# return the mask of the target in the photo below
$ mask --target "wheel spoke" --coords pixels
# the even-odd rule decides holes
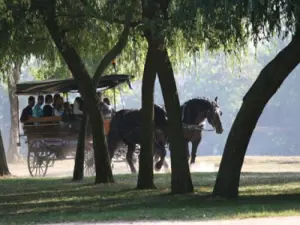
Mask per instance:
[[[37,140],[32,142],[29,148],[28,152],[28,156],[27,160],[29,172],[32,177],[44,177],[46,174],[48,167],[49,155],[47,146],[40,140]]]

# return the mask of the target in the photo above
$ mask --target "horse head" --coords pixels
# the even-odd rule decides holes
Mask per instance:
[[[191,125],[198,125],[203,123],[206,118],[207,120],[216,131],[216,133],[221,134],[223,131],[222,123],[220,118],[222,114],[222,113],[219,106],[218,105],[218,99],[217,97],[212,101],[206,98],[202,97],[203,98],[196,98],[189,100],[183,104],[182,108],[181,106],[182,112],[182,119],[183,123]]]
[[[222,134],[223,132],[223,128],[221,120],[222,112],[217,102],[218,102],[218,97],[217,97],[213,100],[215,101],[210,101],[211,105],[212,106],[208,109],[207,114],[206,116],[207,120],[211,126],[215,128],[217,134]]]

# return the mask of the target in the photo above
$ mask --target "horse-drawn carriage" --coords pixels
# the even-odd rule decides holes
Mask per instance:
[[[48,117],[41,117],[31,118],[22,125],[24,133],[19,136],[25,138],[28,145],[27,163],[29,172],[32,177],[41,176],[45,176],[49,167],[53,166],[55,161],[58,160],[74,159],[76,154],[76,149],[79,131],[80,129],[80,120],[63,120],[61,116],[52,116]],[[78,87],[74,79],[67,79],[63,80],[31,81],[17,84],[16,94],[19,96],[30,95],[39,95],[48,94],[63,93],[66,102],[68,102],[68,93],[74,92],[78,92]],[[98,90],[102,92],[108,89],[113,89],[115,94],[115,88],[122,84],[127,83],[130,87],[130,79],[133,77],[129,75],[106,75],[108,76],[103,76],[98,85]],[[92,144],[87,144],[85,151],[85,175],[94,174],[94,162]],[[121,148],[119,152],[114,158],[113,161],[125,161],[124,155]],[[109,132],[110,118],[105,118],[104,125],[106,135]],[[93,142],[91,136],[87,136],[87,142],[89,143]],[[116,108],[115,97],[114,93],[114,108]]]

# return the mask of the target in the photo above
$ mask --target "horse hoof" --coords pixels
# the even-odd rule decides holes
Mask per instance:
[[[156,162],[155,169],[156,171],[160,171],[162,167],[162,163],[158,162],[157,164]]]

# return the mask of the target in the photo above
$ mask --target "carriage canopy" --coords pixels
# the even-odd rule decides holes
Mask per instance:
[[[17,84],[16,90],[16,94],[19,95],[25,95],[46,94],[50,94],[58,92],[62,93],[66,93],[72,91],[78,91],[78,86],[73,78],[69,78],[71,79],[60,79],[41,81],[34,81],[24,82]],[[133,77],[132,75],[116,74],[111,74],[113,75],[107,75],[102,77],[99,83],[97,88],[113,88],[121,84],[127,83],[130,88],[131,88],[130,79],[134,78]]]

